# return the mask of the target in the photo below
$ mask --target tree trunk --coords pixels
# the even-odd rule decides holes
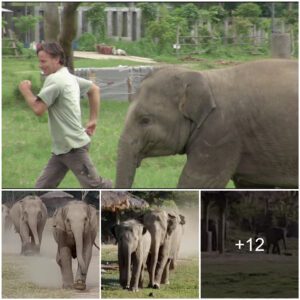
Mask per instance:
[[[58,3],[54,2],[50,2],[50,3],[47,2],[43,4],[44,6],[44,23],[45,41],[48,42],[56,42],[58,39],[59,32],[60,26],[58,8]]]
[[[59,35],[58,40],[64,51],[65,55],[65,64],[68,68],[71,73],[74,73],[73,57],[72,42],[76,36],[77,28],[77,16],[76,11],[78,7],[80,4],[80,2],[67,2],[69,3],[64,3],[63,11],[62,12],[62,16],[61,31]]]

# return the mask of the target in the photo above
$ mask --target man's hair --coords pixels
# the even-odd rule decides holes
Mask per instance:
[[[36,50],[37,56],[40,51],[43,51],[50,55],[51,57],[55,58],[59,58],[59,63],[62,65],[64,65],[65,61],[65,55],[63,49],[60,44],[59,44],[56,42],[44,42],[38,44]]]

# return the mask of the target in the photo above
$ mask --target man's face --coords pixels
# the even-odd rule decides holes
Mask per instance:
[[[40,68],[46,76],[56,72],[57,70],[61,68],[61,64],[59,63],[59,59],[58,57],[56,58],[51,57],[49,54],[42,50],[38,53],[39,65]]]

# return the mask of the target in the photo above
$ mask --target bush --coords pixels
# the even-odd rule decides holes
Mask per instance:
[[[77,42],[78,42],[78,50],[83,51],[95,51],[95,47],[96,43],[97,43],[96,38],[92,33],[84,33],[84,34],[80,36]]]

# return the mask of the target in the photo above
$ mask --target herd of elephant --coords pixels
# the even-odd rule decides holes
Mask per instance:
[[[172,210],[165,210],[157,209],[148,211],[137,220],[133,219],[122,222],[113,226],[112,231],[118,243],[118,255],[120,278],[120,285],[124,288],[136,291],[143,286],[143,272],[146,267],[149,272],[149,287],[159,288],[161,284],[169,284],[169,271],[175,268],[184,228],[185,217]],[[99,222],[96,208],[82,201],[74,200],[55,210],[52,219],[52,226],[53,236],[57,244],[56,261],[60,268],[63,288],[72,288],[80,290],[86,289],[86,278],[92,254],[93,245],[97,246],[95,241],[99,228]],[[44,230],[48,217],[47,208],[41,199],[36,196],[28,196],[14,203],[10,209],[2,203],[2,229],[5,230],[14,224],[15,231],[21,237],[21,255],[32,255],[39,254]],[[78,268],[74,279],[72,268],[72,258],[77,258]]]
[[[138,289],[143,287],[144,269],[148,268],[149,278],[149,283],[148,287],[159,289],[161,284],[169,284],[169,271],[175,269],[177,258],[184,230],[185,218],[184,216],[172,210],[168,211],[160,209],[148,211],[138,219],[140,220],[132,219],[128,220],[114,226],[112,230],[118,244],[119,279],[122,287],[136,292]]]
[[[92,248],[98,232],[99,223],[96,209],[82,201],[74,200],[57,209],[52,217],[53,236],[57,244],[57,248],[56,261],[60,268],[63,284],[63,288],[72,288],[80,290],[86,289],[86,278],[92,255]],[[8,228],[10,222],[14,225],[15,231],[19,234],[21,241],[21,255],[32,255],[40,253],[42,238],[45,225],[48,217],[47,208],[40,198],[36,196],[28,196],[23,199],[18,201],[9,209],[6,205],[2,205],[2,229]],[[77,258],[78,264],[78,268],[74,279],[72,268],[72,258]]]

